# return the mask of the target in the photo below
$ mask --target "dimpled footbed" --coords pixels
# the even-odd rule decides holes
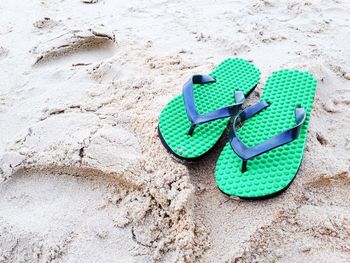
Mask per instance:
[[[181,158],[189,159],[199,157],[211,149],[220,138],[227,126],[229,118],[221,119],[202,124],[197,125],[192,136],[188,135],[191,124],[186,113],[182,95],[174,98],[161,112],[159,122],[159,131],[163,142],[172,153]],[[213,83],[194,85],[194,94],[197,110],[200,114],[204,114],[225,106],[231,105],[235,103],[234,91],[241,90],[244,94],[248,94],[257,84],[260,77],[260,71],[250,63],[242,59],[227,59],[220,63],[210,75],[217,80]]]
[[[302,126],[299,137],[290,143],[263,154],[247,162],[247,172],[241,173],[242,161],[235,153],[232,149],[230,143],[227,143],[219,157],[217,162],[215,175],[217,184],[220,190],[226,194],[246,198],[254,198],[272,195],[288,187],[296,175],[302,160],[306,139],[309,120],[316,87],[316,81],[310,73],[293,70],[282,70],[272,74],[268,79],[264,88],[261,100],[272,103],[269,107],[246,121],[238,131],[238,136],[248,147],[252,147],[296,125],[295,116],[295,109],[298,105],[302,107],[307,111],[307,116],[306,120]]]

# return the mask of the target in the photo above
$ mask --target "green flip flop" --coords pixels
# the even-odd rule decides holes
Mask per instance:
[[[184,85],[183,94],[176,97],[167,104],[160,114],[158,129],[159,136],[161,141],[168,151],[180,159],[193,160],[202,156],[210,150],[218,141],[224,132],[228,124],[230,117],[235,115],[244,101],[245,97],[249,95],[255,88],[260,78],[260,71],[252,64],[242,59],[234,58],[236,59],[227,59],[220,63],[210,75],[195,75]]]
[[[316,81],[310,73],[293,70],[282,70],[272,74],[266,82],[260,102],[241,111],[237,114],[230,132],[230,141],[224,148],[217,161],[215,175],[217,185],[222,192],[228,195],[248,199],[272,197],[284,191],[291,184],[297,173],[301,163],[305,146],[310,115],[316,87]]]

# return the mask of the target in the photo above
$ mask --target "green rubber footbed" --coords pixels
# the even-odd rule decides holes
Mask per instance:
[[[197,125],[192,136],[187,135],[192,123],[188,119],[185,108],[182,95],[179,95],[167,104],[160,114],[159,123],[159,132],[163,143],[175,156],[185,159],[194,159],[199,157],[210,150],[220,138],[227,126],[229,118],[221,119],[202,124]],[[197,110],[200,114],[204,114],[225,106],[231,105],[235,103],[234,92],[239,90],[246,94],[252,91],[257,84],[260,78],[260,71],[252,64],[242,59],[234,58],[236,59],[227,59],[220,63],[210,75],[217,81],[212,83],[194,85],[194,97]]]
[[[226,194],[246,198],[260,198],[272,196],[282,191],[290,185],[297,173],[302,160],[307,134],[307,130],[316,87],[316,81],[310,73],[293,70],[282,70],[272,74],[267,81],[262,94],[261,101],[269,102],[270,106],[250,119],[249,118],[237,132],[239,137],[248,147],[252,147],[289,128],[295,126],[295,108],[299,106],[303,107],[307,113],[307,117],[301,129],[299,137],[290,143],[263,154],[247,162],[247,172],[241,173],[242,161],[232,149],[228,142],[219,157],[217,162],[215,175],[217,184],[220,190]]]

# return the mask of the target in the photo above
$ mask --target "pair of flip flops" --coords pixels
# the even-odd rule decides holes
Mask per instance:
[[[158,127],[159,135],[164,146],[175,156],[181,159],[190,160],[198,159],[213,148],[223,134],[231,119],[233,121],[229,136],[229,141],[223,149],[216,164],[215,177],[218,188],[225,194],[248,199],[272,197],[280,193],[288,187],[296,176],[301,163],[305,145],[308,125],[317,82],[310,73],[296,70],[282,70],[275,72],[267,79],[260,102],[256,104],[241,110],[246,97],[254,90],[260,80],[260,71],[252,64],[242,59],[227,59],[220,63],[210,75],[195,75],[183,86],[183,94],[174,98],[161,112]]]

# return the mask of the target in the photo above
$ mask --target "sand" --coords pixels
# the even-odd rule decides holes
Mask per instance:
[[[350,3],[344,0],[286,1],[178,1],[156,0],[149,1],[75,0],[35,1],[0,1],[0,262],[287,262],[350,262],[350,131],[349,127],[350,117]],[[307,70],[313,73],[318,82],[303,162],[296,179],[287,191],[278,197],[264,201],[244,201],[226,197],[216,188],[214,174],[215,163],[228,136],[223,137],[215,151],[197,163],[180,163],[166,152],[157,135],[157,122],[160,111],[173,96],[181,93],[182,85],[193,73],[209,73],[223,58],[240,57],[253,62],[262,72],[260,84],[246,105],[257,102],[267,77],[274,71],[285,68]]]

